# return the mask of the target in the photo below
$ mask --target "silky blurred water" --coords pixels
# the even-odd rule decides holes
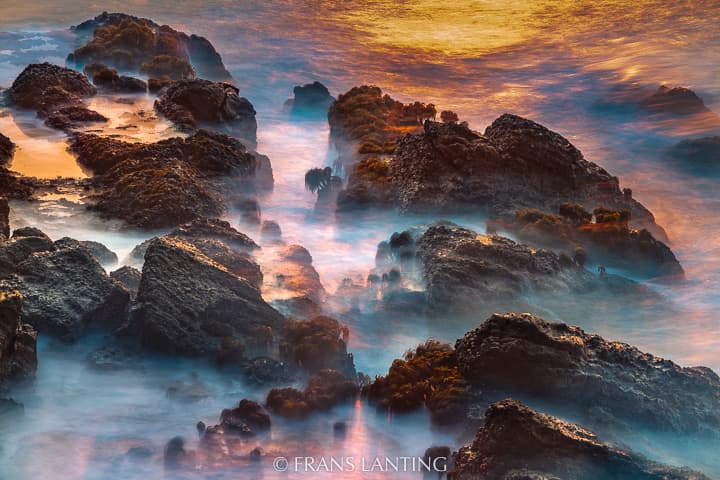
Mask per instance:
[[[590,314],[580,301],[554,317],[686,365],[704,364],[720,371],[720,295],[720,233],[718,179],[695,176],[679,171],[662,159],[662,151],[680,139],[718,134],[720,122],[714,115],[670,119],[644,116],[631,103],[663,84],[688,86],[701,96],[710,109],[720,113],[720,38],[717,33],[720,11],[715,1],[646,2],[460,1],[443,6],[428,0],[409,2],[266,1],[261,2],[138,0],[41,2],[6,0],[0,4],[0,86],[7,87],[27,63],[39,61],[62,63],[77,41],[66,29],[105,10],[131,13],[208,37],[220,52],[242,94],[253,102],[258,112],[258,150],[272,158],[276,191],[261,202],[263,218],[279,222],[286,240],[309,248],[326,289],[332,292],[345,277],[363,279],[373,265],[376,245],[392,233],[427,219],[373,214],[339,224],[332,213],[315,210],[315,197],[304,189],[303,176],[308,167],[331,165],[335,153],[328,147],[328,127],[325,121],[292,121],[281,110],[294,85],[319,80],[335,95],[361,83],[376,84],[398,99],[433,102],[441,109],[452,109],[479,131],[504,111],[527,116],[568,137],[588,158],[615,174],[655,215],[670,237],[671,245],[687,273],[688,282],[678,285],[651,284],[673,307],[665,309],[622,305]],[[96,453],[97,437],[149,439],[157,445],[178,433],[191,438],[195,420],[211,418],[246,394],[245,387],[201,371],[216,393],[209,401],[187,408],[167,407],[160,384],[172,375],[186,376],[194,365],[152,365],[143,376],[125,374],[108,377],[86,372],[80,353],[69,355],[66,347],[42,344],[35,398],[26,403],[31,423],[13,437],[18,446],[40,441],[49,459],[46,465],[23,458],[17,449],[2,449],[0,463],[20,465],[8,478],[114,478],[115,463]],[[484,318],[470,324],[449,319],[440,325],[410,317],[387,320],[352,319],[351,348],[360,371],[380,374],[404,351],[431,336],[452,341]],[[56,238],[66,235],[102,241],[122,257],[152,232],[128,232],[116,223],[99,220],[86,212],[73,191],[30,204],[12,203],[13,226],[34,225]],[[66,152],[64,138],[26,115],[5,111],[0,117],[0,129],[21,147],[11,167],[28,174],[50,177],[85,175]],[[134,112],[151,109],[152,96],[140,96],[134,106],[104,98],[95,100],[93,107],[113,118],[107,132],[135,140],[156,140],[174,134],[162,120],[139,121]],[[414,419],[394,433],[372,412],[362,411],[363,436],[351,440],[357,452],[370,451],[373,445],[412,442],[411,454],[419,453],[435,439],[424,420]],[[681,451],[677,456],[644,445],[652,456],[675,463],[692,462],[720,471],[704,452]],[[325,426],[312,427],[310,437],[330,449]],[[123,449],[109,442],[97,448],[110,457]],[[453,219],[482,231],[482,219]],[[68,456],[79,470],[59,473]],[[158,458],[143,475],[158,475]],[[61,433],[61,441],[35,438]],[[67,440],[70,450],[49,447]],[[121,128],[125,123],[140,125],[135,131]],[[123,470],[123,479],[140,474]],[[253,237],[258,233],[242,226]]]

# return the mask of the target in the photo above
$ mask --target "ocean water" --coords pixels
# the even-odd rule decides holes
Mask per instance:
[[[716,35],[720,9],[713,1],[659,2],[466,1],[440,6],[437,2],[281,1],[256,2],[140,0],[39,2],[7,0],[0,3],[0,87],[7,87],[28,62],[47,61],[62,64],[77,41],[67,28],[106,10],[134,14],[208,37],[221,54],[243,95],[252,101],[258,113],[258,150],[272,158],[276,190],[261,202],[263,218],[279,222],[286,240],[308,248],[327,291],[334,291],[344,278],[363,279],[373,265],[376,246],[393,232],[433,218],[410,218],[389,214],[367,216],[339,224],[331,213],[315,210],[315,197],[304,189],[303,176],[308,167],[331,165],[335,155],[329,144],[326,121],[292,121],[281,110],[294,85],[320,80],[336,95],[358,84],[377,84],[397,99],[433,102],[440,109],[452,109],[479,131],[504,112],[527,116],[566,136],[590,159],[617,176],[656,215],[688,277],[682,284],[649,283],[673,308],[663,309],[633,305],[588,314],[579,302],[553,317],[686,365],[705,365],[720,371],[720,229],[718,179],[688,174],[672,167],[662,156],[665,149],[681,139],[719,134],[720,119],[714,115],[660,119],[633,110],[632,102],[663,84],[688,86],[701,96],[710,109],[720,114],[720,37]],[[195,421],[202,419],[211,424],[220,411],[245,396],[261,399],[262,393],[220,376],[204,365],[149,363],[143,373],[124,373],[108,377],[89,372],[83,363],[85,345],[70,348],[42,339],[37,386],[23,397],[30,422],[0,433],[7,436],[0,453],[0,478],[162,478],[161,447],[173,435],[184,435],[192,446]],[[35,225],[56,239],[64,236],[101,241],[124,258],[134,246],[157,232],[133,232],[86,212],[78,192],[66,191],[30,203],[12,203],[12,226]],[[359,433],[341,446],[359,456],[379,450],[417,455],[432,443],[457,443],[432,430],[426,418],[391,422],[360,404],[314,420],[305,427],[319,450],[332,452],[334,441],[326,427],[331,418],[348,418]],[[451,341],[483,320],[438,324],[409,317],[377,325],[370,319],[353,319],[350,349],[360,370],[372,375],[385,372],[393,358],[431,336]],[[30,116],[0,109],[0,129],[20,146],[11,168],[26,174],[48,178],[85,176],[66,149],[65,139]],[[175,134],[166,122],[152,116],[151,95],[132,96],[132,104],[105,97],[94,100],[93,107],[113,119],[104,132],[132,140],[155,141]],[[710,474],[720,474],[720,467],[709,451],[676,447],[666,441],[661,448],[633,445],[659,460],[702,467]],[[212,396],[192,406],[171,404],[164,395],[164,384],[175,378],[186,379],[194,368],[210,386]],[[156,450],[149,464],[127,465],[122,454],[132,442],[149,442]],[[276,432],[279,450],[295,451],[290,440],[289,426]],[[458,223],[483,231],[483,219],[455,218]],[[227,219],[253,237],[259,235],[230,215]]]

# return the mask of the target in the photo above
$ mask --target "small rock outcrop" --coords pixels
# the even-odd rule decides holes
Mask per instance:
[[[284,318],[263,300],[258,289],[248,281],[233,274],[226,268],[208,257],[192,244],[172,236],[154,239],[147,248],[137,299],[137,307],[132,316],[127,334],[139,337],[144,347],[152,351],[170,354],[213,356],[217,354],[225,338],[236,338],[242,342],[264,341],[267,333],[280,332],[284,323]]]
[[[36,349],[37,333],[32,327],[21,320],[23,297],[19,291],[0,291],[0,389],[8,382],[24,381],[34,378],[37,367],[37,360]]]
[[[709,175],[715,177],[720,176],[720,136],[712,136],[693,139],[682,140],[666,151],[666,156],[672,164],[684,171],[700,175]]]
[[[316,81],[308,84],[295,86],[293,90],[294,98],[288,99],[285,103],[285,108],[292,116],[322,117],[326,116],[330,106],[334,103],[335,99],[330,93],[326,86]]]
[[[129,292],[132,299],[136,297],[140,282],[141,276],[141,272],[135,268],[130,266],[124,266],[114,271],[110,272],[110,277],[125,288]]]
[[[672,467],[652,462],[632,452],[601,442],[594,433],[582,427],[533,410],[514,400],[508,399],[492,404],[486,411],[484,424],[478,431],[473,443],[460,449],[454,456],[452,468],[448,474],[448,478],[459,480],[483,479],[490,480],[536,480],[561,478],[567,480],[600,480],[610,478],[621,480],[682,480],[709,480],[706,476],[690,469]]]
[[[305,390],[303,391],[290,387],[284,388],[274,388],[267,394],[266,405],[269,410],[277,415],[291,419],[302,419],[318,411],[326,411],[341,403],[350,401],[356,398],[359,392],[358,384],[341,373],[333,370],[322,370],[310,379]]]
[[[225,67],[220,56],[210,42],[203,37],[185,34],[166,25],[159,25],[151,20],[120,13],[103,13],[72,28],[74,32],[80,35],[92,35],[92,39],[69,55],[67,61],[81,68],[94,62],[102,63],[123,70],[135,71],[156,78],[167,78],[178,80],[197,76],[217,80],[230,80],[230,74]]]
[[[710,111],[699,96],[691,90],[685,87],[669,87],[662,84],[657,91],[640,102],[640,107],[652,113],[675,115],[689,115],[701,113],[706,113]]]
[[[40,117],[45,119],[47,124],[54,128],[69,130],[90,122],[103,122],[108,120],[104,116],[86,107],[84,100],[96,94],[96,89],[87,79],[84,75],[74,70],[47,63],[41,64],[32,64],[25,68],[15,80],[9,91],[9,98],[12,104],[18,107],[36,111]]]
[[[347,353],[347,339],[343,334],[344,328],[336,319],[324,316],[319,316],[306,321],[302,321],[291,319],[286,322],[283,332],[283,339],[280,345],[280,357],[289,364],[312,374],[324,369],[331,369],[339,371],[351,378],[356,376],[352,355]]]
[[[104,91],[116,93],[145,93],[147,90],[147,82],[133,77],[121,75],[114,69],[101,64],[94,63],[85,67],[86,74],[90,72],[93,84]]]
[[[79,242],[71,239],[65,239],[54,242],[36,228],[15,229],[12,238],[0,246],[0,283],[20,291],[25,298],[23,305],[23,320],[41,332],[46,332],[69,339],[75,339],[87,330],[108,329],[116,328],[124,322],[129,298],[128,292],[108,276],[97,258]]]
[[[215,82],[200,79],[175,82],[164,89],[155,103],[155,109],[172,122],[182,131],[193,131],[202,126],[209,128],[216,128],[226,130],[250,142],[255,142],[257,125],[254,106],[245,98],[239,96],[239,90],[231,84]]]

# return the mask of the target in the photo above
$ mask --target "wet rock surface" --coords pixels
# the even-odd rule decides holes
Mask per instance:
[[[115,253],[99,242],[93,241],[80,241],[66,237],[64,237],[55,242],[56,247],[61,248],[81,247],[86,249],[103,265],[111,266],[118,263],[118,258]]]
[[[121,75],[114,69],[101,64],[94,63],[85,67],[84,72],[91,73],[91,77],[94,85],[106,92],[123,93],[145,93],[147,90],[147,83],[143,80],[128,76]]]
[[[720,378],[712,371],[704,367],[683,367],[623,343],[608,341],[597,335],[589,334],[578,327],[549,322],[529,314],[496,314],[456,342],[455,353],[464,378],[472,385],[489,395],[514,396],[520,395],[548,403],[600,431],[613,424],[630,425],[632,429],[648,428],[685,434],[717,436],[720,432]]]
[[[233,337],[245,342],[252,342],[262,333],[280,331],[284,322],[282,315],[265,303],[256,287],[246,280],[231,273],[226,268],[207,257],[195,246],[178,238],[162,237],[152,241],[147,249],[137,300],[138,307],[133,314],[127,334],[138,337],[145,348],[162,353],[188,355],[216,355],[224,338]]]
[[[352,355],[347,353],[347,340],[346,336],[347,328],[342,326],[336,319],[325,316],[319,316],[306,321],[302,321],[291,319],[286,323],[283,332],[283,339],[280,345],[280,357],[289,364],[310,373],[316,373],[324,369],[331,369],[340,371],[350,378],[354,378],[356,374]]]
[[[533,410],[514,400],[509,399],[492,404],[486,411],[484,425],[479,429],[472,445],[463,447],[453,456],[454,464],[447,477],[458,480],[475,479],[535,480],[555,478],[585,480],[600,480],[609,478],[633,480],[640,479],[655,480],[678,479],[697,480],[708,479],[705,475],[689,469],[672,467],[652,462],[629,451],[601,442],[594,433],[582,427]]]
[[[270,417],[262,406],[256,402],[248,399],[242,399],[235,408],[223,410],[220,416],[220,422],[217,427],[222,428],[225,434],[238,435],[245,437],[251,437],[257,434],[269,431],[271,427],[271,422]]]
[[[202,126],[221,129],[226,129],[235,135],[255,143],[257,126],[254,106],[245,98],[239,96],[239,90],[231,84],[215,82],[199,79],[176,82],[166,87],[155,102],[155,109],[171,121],[182,131],[193,131]]]
[[[360,391],[356,382],[349,379],[341,373],[333,370],[322,370],[310,379],[306,388],[302,391],[292,387],[282,388],[274,388],[267,394],[266,405],[269,410],[277,415],[291,419],[303,419],[316,412],[329,410],[336,405],[355,399]]]
[[[91,40],[68,56],[69,62],[81,67],[93,62],[101,62],[119,69],[136,71],[153,77],[177,79],[194,78],[196,74],[201,77],[219,80],[228,80],[230,76],[220,56],[209,41],[203,37],[185,34],[166,25],[159,25],[151,20],[124,14],[103,12],[99,15],[72,28],[74,32],[80,35],[93,35]]]
[[[120,268],[111,272],[110,273],[110,277],[125,288],[129,292],[132,300],[136,297],[140,282],[141,276],[141,272],[136,268],[129,266],[123,266]]]
[[[129,293],[109,277],[98,261],[89,250],[76,241],[63,240],[54,243],[39,230],[31,228],[14,230],[12,238],[0,246],[0,279],[2,284],[19,290],[25,298],[23,305],[23,320],[42,332],[49,333],[73,340],[89,329],[110,329],[118,327],[124,320],[129,299]]]
[[[176,138],[149,144],[129,143],[90,134],[75,135],[71,141],[71,150],[77,155],[79,163],[94,172],[94,183],[99,191],[94,197],[95,207],[103,216],[122,219],[131,225],[143,228],[173,227],[200,217],[218,217],[227,207],[223,195],[232,192],[248,192],[263,191],[267,188],[269,163],[266,156],[261,162],[237,140],[223,134],[201,130],[186,139]]]
[[[1,290],[0,295],[0,389],[8,382],[15,382],[27,380],[34,378],[37,367],[37,357],[36,350],[37,332],[29,325],[23,322],[21,318],[23,299],[22,295],[19,291]]]

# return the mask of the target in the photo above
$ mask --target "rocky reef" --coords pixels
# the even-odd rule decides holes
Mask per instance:
[[[193,131],[201,126],[222,129],[251,143],[255,143],[257,126],[254,106],[245,98],[239,96],[239,89],[228,83],[213,82],[201,79],[177,81],[163,89],[154,105],[156,110],[171,121],[182,131]]]
[[[21,320],[23,297],[19,291],[3,290],[0,294],[0,392],[5,385],[10,382],[19,382],[34,378],[37,367],[37,360],[36,349],[37,333],[32,327]]]
[[[549,480],[559,478],[570,480],[602,480],[610,478],[621,480],[645,479],[650,480],[708,480],[704,474],[685,468],[676,468],[650,461],[630,451],[604,443],[592,432],[582,427],[536,411],[510,398],[490,405],[485,413],[484,424],[478,431],[473,444],[462,447],[453,457],[453,464],[447,478],[458,480],[484,479],[489,480]]]
[[[199,77],[215,80],[227,80],[231,77],[224,65],[220,56],[207,38],[178,31],[166,25],[159,25],[151,20],[124,14],[104,12],[93,19],[84,22],[71,29],[80,36],[93,35],[90,40],[68,56],[68,62],[80,68],[94,62],[100,62],[119,69],[143,73],[152,78],[168,78],[176,80]]]
[[[88,123],[97,122],[104,122],[109,120],[97,112],[91,110],[84,104],[84,100],[95,95],[97,91],[84,75],[74,70],[47,63],[41,64],[32,64],[25,68],[15,80],[8,92],[8,97],[12,105],[22,108],[36,111],[39,117],[44,118],[47,125],[53,128],[64,130],[71,130]]]
[[[201,217],[217,217],[227,208],[224,195],[265,192],[272,188],[272,172],[268,157],[251,153],[240,141],[220,133],[199,130],[188,138],[174,138],[150,144],[124,142],[91,134],[77,134],[71,139],[70,149],[77,157],[79,163],[94,173],[93,182],[96,188],[94,208],[104,217],[119,218],[136,227],[147,228],[173,227]]]

